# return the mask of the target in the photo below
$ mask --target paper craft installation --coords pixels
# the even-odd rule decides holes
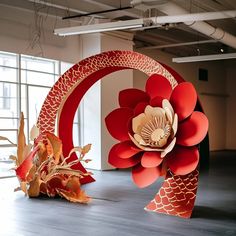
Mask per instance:
[[[82,148],[78,147],[73,148],[67,157],[64,157],[62,151],[62,141],[52,133],[45,133],[42,135],[37,127],[35,126],[31,129],[30,136],[31,143],[27,144],[24,132],[24,116],[21,112],[20,124],[18,133],[17,156],[9,156],[14,161],[16,165],[15,169],[16,175],[20,183],[20,187],[16,188],[15,191],[22,190],[28,197],[37,197],[40,195],[47,195],[50,197],[54,197],[58,195],[72,202],[87,203],[91,200],[81,188],[81,179],[93,173],[86,172],[86,173],[79,170],[73,170],[71,167],[79,162],[87,162],[91,160],[87,159],[84,159],[85,154],[90,150],[91,145],[89,144]],[[76,161],[68,161],[72,153],[79,152],[80,154]],[[6,138],[2,137],[0,139],[10,141]]]
[[[63,154],[67,156],[73,147],[72,134],[73,119],[77,108],[86,91],[97,81],[106,75],[119,70],[130,69],[136,69],[148,75],[145,91],[131,88],[121,91],[119,97],[120,107],[110,113],[106,119],[106,124],[110,134],[120,142],[111,148],[108,161],[117,168],[127,168],[132,167],[132,175],[134,183],[140,187],[145,187],[153,183],[161,176],[166,177],[163,185],[156,196],[145,208],[146,210],[189,218],[192,212],[196,195],[198,179],[198,172],[197,168],[199,161],[198,145],[206,136],[208,128],[208,121],[204,113],[196,110],[197,94],[192,84],[183,80],[177,73],[167,66],[139,53],[128,51],[109,51],[87,58],[76,64],[63,75],[58,80],[49,93],[42,107],[38,121],[38,125],[42,134],[46,131],[54,133],[56,118],[58,123],[58,134],[63,143]],[[89,175],[82,179],[80,183],[88,183],[95,180]],[[85,168],[78,163],[72,167],[85,173]],[[72,162],[78,158],[73,153],[67,161]]]

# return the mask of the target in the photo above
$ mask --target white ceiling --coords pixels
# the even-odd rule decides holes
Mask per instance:
[[[15,8],[21,8],[33,11],[36,9],[41,12],[59,17],[70,16],[77,14],[88,13],[99,11],[108,10],[114,8],[125,7],[130,6],[130,0],[114,1],[110,0],[35,0],[0,0],[0,4],[11,6]],[[191,29],[183,24],[178,24],[177,26],[168,29],[164,28],[159,28],[142,31],[136,31],[134,39],[136,47],[143,47],[156,45],[160,45],[196,41],[211,39],[210,38],[202,34]],[[232,10],[236,10],[236,0],[173,0],[173,2],[192,13]],[[207,44],[196,45],[166,48],[161,49],[171,53],[182,56],[195,55],[201,50],[201,54],[206,54],[219,53],[220,49],[223,48],[225,52],[235,52],[236,50],[221,43],[211,43]],[[158,11],[158,7],[150,12],[146,12],[136,9],[131,9],[122,11],[118,11],[104,14],[96,14],[94,18],[103,18],[116,20],[117,19],[125,19],[123,20],[146,17],[163,15],[163,12]],[[213,26],[222,28],[222,29],[231,34],[236,36],[236,18],[230,19],[207,21]],[[73,24],[78,24],[93,23],[94,19],[90,16],[88,17],[83,17],[64,20],[62,21],[73,21]],[[156,0],[157,3],[165,2],[168,0]]]

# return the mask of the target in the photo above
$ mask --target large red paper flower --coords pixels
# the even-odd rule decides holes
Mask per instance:
[[[208,121],[206,117],[202,112],[194,111],[197,100],[197,94],[195,89],[191,83],[187,82],[183,82],[177,85],[173,90],[170,84],[166,78],[160,75],[154,74],[148,78],[146,85],[145,92],[138,89],[127,89],[120,92],[119,97],[120,108],[113,111],[107,116],[105,120],[107,128],[111,135],[120,142],[112,147],[109,154],[109,163],[118,168],[127,168],[132,167],[132,174],[133,180],[138,187],[145,187],[153,183],[160,176],[165,174],[168,169],[177,175],[185,175],[195,170],[199,161],[199,154],[197,146],[206,136],[208,129]]]

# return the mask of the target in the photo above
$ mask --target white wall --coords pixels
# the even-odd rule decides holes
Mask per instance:
[[[33,12],[26,10],[20,10],[16,8],[8,7],[0,4],[0,50],[5,51],[24,54],[35,56],[41,56],[47,58],[65,61],[69,62],[74,63],[78,62],[80,58],[80,52],[78,36],[60,37],[54,35],[53,32],[55,25],[62,27],[63,25],[68,27],[68,20],[66,23],[58,18],[48,15],[49,16],[43,15],[43,29],[40,31],[41,35],[40,41],[41,47],[40,49],[39,41],[36,40],[36,33],[38,32],[35,27],[35,20]]]
[[[97,81],[86,93],[81,102],[80,108],[81,112],[81,121],[80,125],[81,129],[81,143],[84,145],[91,143],[92,145],[90,152],[88,153],[86,157],[93,160],[84,166],[88,168],[97,169],[101,169],[101,81]],[[84,35],[80,37],[81,59],[83,59],[99,53],[101,52],[101,34],[93,34],[91,35]]]
[[[102,170],[114,168],[108,163],[108,154],[111,148],[118,141],[111,137],[106,128],[104,120],[107,115],[113,110],[118,107],[118,94],[120,90],[130,87],[133,87],[133,74],[131,70],[122,71],[116,72],[106,76],[92,86],[87,92],[81,104],[81,108],[83,116],[82,121],[82,138],[83,144],[92,143],[91,151],[86,156],[94,161],[84,165],[88,168]],[[113,36],[105,34],[90,34],[88,35],[83,35],[80,39],[80,43],[82,51],[82,56],[83,58],[106,51],[113,50],[132,50],[133,42],[125,39],[117,38]]]
[[[226,148],[226,135],[227,123],[226,118],[227,108],[226,108],[228,99],[225,95],[227,94],[226,87],[226,71],[225,67],[224,62],[220,61],[209,62],[189,63],[184,63],[178,64],[171,61],[173,55],[168,54],[161,51],[155,50],[146,50],[142,49],[137,51],[153,58],[158,61],[162,62],[168,65],[177,71],[185,80],[193,83],[198,93],[203,107],[205,112],[208,117],[210,125],[209,129],[210,141],[210,150],[221,150]],[[140,73],[135,71],[134,76],[134,87],[143,89],[146,81],[146,76]],[[198,81],[198,68],[203,68],[208,70],[208,81]],[[236,149],[236,146],[233,147]]]
[[[122,70],[124,71],[119,71],[106,76],[101,81],[102,86],[101,87],[101,96],[102,94],[101,101],[102,106],[101,129],[102,151],[102,155],[101,157],[102,161],[102,165],[101,169],[111,169],[111,165],[109,165],[107,160],[109,152],[111,148],[118,141],[111,137],[106,128],[104,120],[107,115],[113,110],[119,107],[118,100],[118,95],[120,91],[124,89],[133,87],[133,70]],[[102,51],[117,50],[133,50],[133,42],[129,40],[119,38],[112,36],[102,34]]]
[[[226,148],[229,149],[236,149],[236,101],[236,60],[234,60],[226,64],[227,68],[227,95],[228,93],[227,102],[227,131]]]

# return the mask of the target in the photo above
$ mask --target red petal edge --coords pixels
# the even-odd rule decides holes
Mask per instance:
[[[150,105],[153,107],[162,107],[162,102],[164,98],[159,96],[154,97],[150,102]]]
[[[108,162],[113,166],[117,168],[127,168],[132,167],[139,163],[141,159],[142,153],[137,154],[131,157],[126,159],[122,158],[120,158],[117,154],[117,153],[116,149],[119,144],[119,143],[115,145],[111,148],[111,149],[109,153]]]
[[[198,144],[203,140],[207,133],[209,124],[207,118],[202,112],[194,111],[190,117],[179,124],[179,125],[176,137],[177,138],[176,143],[183,146],[193,146]]]
[[[148,94],[141,90],[132,88],[130,89],[128,89],[120,91],[119,96],[119,101],[120,107],[125,107],[134,108],[138,103],[143,102],[149,102],[149,98]]]
[[[174,89],[171,95],[170,102],[175,112],[178,116],[178,120],[181,121],[191,115],[196,105],[197,99],[197,95],[196,91],[194,87],[191,83],[187,82],[183,82],[183,83],[178,84]]]
[[[142,188],[146,187],[150,185],[156,181],[160,175],[161,171],[160,167],[146,168],[145,168],[140,165],[136,165],[138,166],[133,167],[132,172],[132,177],[134,182],[138,187]]]
[[[145,88],[147,93],[150,95],[151,99],[156,97],[157,96],[163,97],[164,98],[169,99],[171,94],[172,90],[171,84],[169,82],[166,78],[162,76],[157,74],[152,74],[148,79],[146,83],[146,87]]]
[[[117,156],[120,158],[125,159],[129,158],[140,152],[142,152],[142,150],[135,146],[133,142],[128,140],[117,144],[116,147],[115,151]]]
[[[130,139],[128,135],[128,123],[129,119],[133,116],[133,110],[130,108],[120,108],[113,110],[105,119],[106,126],[110,134],[116,139],[120,141],[130,140],[128,139]]]
[[[15,171],[16,171],[16,174],[19,179],[21,179],[21,181],[25,181],[27,173],[28,173],[33,164],[33,159],[35,156],[35,155],[39,149],[38,145],[37,147],[34,148],[21,164]]]
[[[148,104],[148,103],[143,102],[138,104],[137,105],[134,110],[134,116],[138,116],[139,114],[144,113],[144,111],[146,107]]]
[[[159,166],[162,163],[163,159],[162,157],[161,159],[160,152],[145,152],[142,157],[141,162],[141,164],[142,166],[147,168]]]
[[[182,147],[178,146],[180,147],[175,147],[175,148],[167,158],[167,165],[175,175],[185,175],[190,173],[195,170],[198,164],[199,160],[199,153],[197,147],[192,147],[188,148],[186,147]]]

